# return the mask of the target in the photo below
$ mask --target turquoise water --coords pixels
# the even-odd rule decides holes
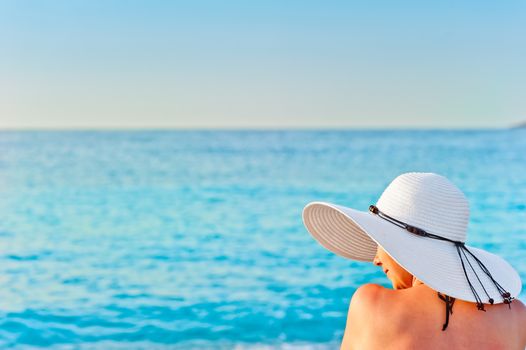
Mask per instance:
[[[52,347],[62,349],[168,349],[335,348],[342,337],[348,303],[354,290],[366,281],[389,285],[381,270],[370,264],[348,261],[325,250],[314,241],[303,227],[300,214],[305,204],[314,200],[330,201],[366,210],[393,178],[406,171],[433,171],[447,176],[465,192],[470,201],[472,213],[468,236],[469,243],[506,257],[526,283],[526,129],[487,131],[152,131],[136,132],[0,132],[0,348]]]

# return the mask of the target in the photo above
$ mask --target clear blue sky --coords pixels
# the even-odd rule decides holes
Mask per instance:
[[[44,1],[0,0],[0,128],[143,127],[175,127],[268,128],[291,127],[504,127],[526,119],[526,1],[285,1],[257,1],[57,0]]]

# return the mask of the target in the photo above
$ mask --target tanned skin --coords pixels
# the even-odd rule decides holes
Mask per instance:
[[[393,289],[388,289],[376,284],[366,284],[357,289],[352,298],[348,313],[346,328],[340,350],[395,349],[445,349],[449,350],[460,349],[493,350],[503,349],[526,350],[526,308],[520,300],[516,299],[511,303],[511,308],[502,303],[492,305],[484,304],[486,312],[479,311],[474,303],[456,299],[447,329],[442,332],[442,326],[445,321],[445,303],[437,296],[437,292],[424,284],[403,268],[379,246],[373,263],[382,269],[393,285]]]

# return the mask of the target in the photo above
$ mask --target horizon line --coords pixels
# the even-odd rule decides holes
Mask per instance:
[[[379,131],[386,130],[409,131],[441,130],[460,131],[470,131],[511,130],[524,128],[523,124],[506,126],[482,126],[478,127],[464,126],[364,126],[250,126],[233,127],[213,126],[202,127],[194,126],[185,127],[179,126],[84,126],[76,126],[44,127],[40,126],[34,127],[10,127],[0,126],[0,132],[30,132],[41,131],[45,132],[76,131],[139,131],[319,131],[340,131],[344,130],[353,131]]]

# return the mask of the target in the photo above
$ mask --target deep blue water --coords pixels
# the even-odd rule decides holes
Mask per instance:
[[[0,132],[0,348],[36,347],[105,349],[276,348],[335,348],[342,337],[348,303],[356,287],[369,281],[390,286],[380,270],[370,264],[348,261],[325,250],[312,239],[303,226],[300,214],[306,202],[324,200],[366,210],[393,178],[406,171],[433,171],[447,176],[465,192],[470,201],[472,215],[468,235],[469,243],[505,257],[526,280],[526,129],[483,131],[156,131],[127,132]]]

